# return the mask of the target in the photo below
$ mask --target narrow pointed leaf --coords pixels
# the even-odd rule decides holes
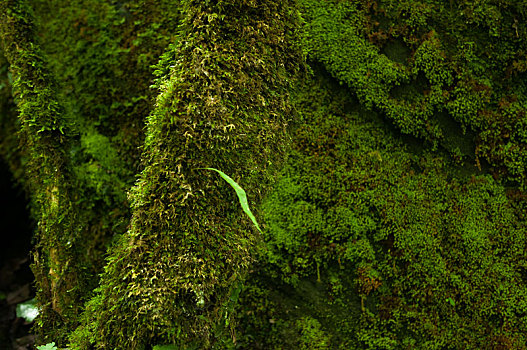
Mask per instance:
[[[243,188],[230,177],[221,171],[217,169],[213,168],[197,168],[199,169],[203,169],[215,171],[228,183],[234,188],[238,196],[241,206],[243,210],[252,221],[260,233],[262,232],[257,222],[255,217],[249,208],[248,203],[247,197],[246,193]]]

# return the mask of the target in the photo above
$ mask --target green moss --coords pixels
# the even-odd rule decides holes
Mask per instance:
[[[85,273],[81,267],[84,260],[82,245],[78,240],[82,227],[77,209],[74,205],[76,199],[74,189],[76,181],[71,174],[71,164],[68,156],[75,130],[71,122],[66,116],[56,94],[56,83],[49,71],[43,54],[33,32],[31,9],[25,1],[1,1],[0,6],[0,37],[3,51],[9,63],[12,76],[12,94],[18,109],[20,136],[24,146],[24,155],[28,159],[23,164],[27,191],[31,191],[32,210],[38,225],[37,236],[38,242],[34,255],[33,270],[37,280],[38,298],[41,309],[40,323],[45,322],[51,334],[59,339],[64,336],[59,330],[63,326],[76,322],[74,316],[79,310]]]
[[[300,328],[302,336],[302,343],[299,349],[313,349],[311,350],[320,349],[329,349],[330,340],[321,328],[320,322],[315,319],[309,317],[305,317],[297,321],[297,326]]]
[[[432,143],[433,148],[441,145],[451,152],[453,158],[461,161],[469,159],[485,160],[493,166],[495,172],[519,184],[524,184],[525,178],[525,146],[511,139],[521,135],[521,131],[513,126],[525,117],[523,112],[511,106],[509,101],[524,104],[525,97],[524,72],[520,57],[527,51],[521,35],[526,32],[524,5],[504,1],[478,2],[460,2],[453,6],[452,2],[418,1],[349,2],[335,1],[320,2],[307,0],[301,1],[304,20],[303,43],[309,58],[322,63],[335,78],[352,88],[361,103],[370,108],[375,107],[387,115],[403,133],[412,134]],[[445,115],[461,125],[463,132],[476,133],[476,147],[467,153],[460,147],[451,147],[450,141],[456,136],[443,121]]]
[[[517,211],[523,204],[508,197],[504,188],[491,177],[474,170],[464,176],[447,154],[431,153],[425,147],[419,152],[409,152],[402,137],[382,125],[382,120],[360,109],[345,107],[357,105],[345,89],[341,89],[319,76],[301,89],[296,101],[302,121],[293,131],[293,149],[276,187],[262,205],[266,246],[262,253],[257,271],[247,282],[250,286],[241,295],[239,337],[253,348],[299,348],[306,337],[305,330],[287,332],[310,317],[318,321],[312,335],[331,348],[397,349],[402,348],[437,349],[446,347],[478,349],[489,345],[523,349],[526,345],[524,316],[527,310],[524,302],[527,291],[524,275],[525,238],[521,226],[524,215]],[[358,310],[341,316],[339,310]],[[306,290],[306,280],[312,284]],[[290,287],[278,287],[282,283]]]
[[[526,219],[525,180],[527,131],[525,71],[526,4],[508,1],[338,1],[262,2],[248,0],[105,2],[91,0],[23,2],[0,0],[0,32],[3,54],[0,58],[0,152],[31,197],[33,215],[39,226],[34,270],[43,311],[39,321],[43,340],[74,348],[143,349],[168,342],[187,348],[322,349],[365,349],[525,348],[527,304],[524,223]],[[221,169],[246,189],[251,203],[265,199],[256,214],[263,227],[263,242],[239,207],[234,193],[215,175],[197,169],[205,167]],[[301,61],[295,37],[300,16],[302,20],[301,44],[316,73],[300,82],[292,105],[288,95]],[[280,179],[267,197],[277,173]]]
[[[130,216],[127,191],[133,183],[140,156],[138,149],[144,138],[143,122],[156,92],[148,88],[152,77],[150,66],[174,35],[170,31],[178,22],[178,7],[164,2],[128,4],[122,8],[98,1],[77,1],[71,2],[35,1],[31,8],[25,5],[14,10],[16,23],[15,34],[5,31],[4,40],[13,72],[12,88],[20,113],[20,124],[12,119],[17,115],[11,111],[2,118],[2,131],[10,136],[2,139],[2,147],[15,173],[27,175],[29,185],[25,188],[32,198],[34,218],[43,225],[34,268],[39,289],[39,299],[45,306],[40,321],[42,338],[61,344],[70,331],[77,326],[77,315],[99,281],[95,276],[102,272],[104,254],[112,237],[126,230]],[[32,36],[33,17],[25,12],[36,13],[38,43]],[[20,140],[23,147],[19,154],[13,145],[18,143],[16,128],[22,128]],[[27,50],[9,51],[15,46],[25,48],[27,41],[31,42]],[[131,42],[140,34],[146,41],[142,44]],[[12,100],[4,87],[2,93],[6,92],[5,109]],[[155,31],[142,32],[144,27],[155,27]],[[55,307],[59,299],[65,304],[61,307]],[[61,196],[56,205],[56,194]],[[14,24],[5,20],[6,25]]]
[[[39,29],[45,41],[44,46],[48,55],[53,58],[53,71],[61,83],[63,99],[67,101],[68,112],[82,128],[92,129],[109,138],[112,146],[120,156],[126,169],[134,173],[138,170],[141,151],[138,151],[144,140],[144,118],[150,113],[155,95],[155,91],[149,88],[152,77],[151,66],[157,62],[159,56],[174,38],[179,19],[179,4],[171,1],[124,2],[106,3],[91,0],[63,1],[49,1],[41,0],[36,3],[37,10],[41,13]],[[130,177],[126,180],[131,185],[134,179]]]

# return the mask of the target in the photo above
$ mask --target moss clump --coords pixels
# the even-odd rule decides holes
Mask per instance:
[[[492,165],[495,177],[504,176],[516,184],[525,185],[525,105],[526,97],[524,56],[527,48],[523,38],[527,32],[525,6],[520,2],[497,1],[481,2],[393,1],[374,1],[354,2],[305,0],[301,2],[305,24],[303,38],[304,48],[310,58],[322,63],[333,76],[353,89],[362,104],[382,110],[402,132],[423,138],[435,147],[440,145],[446,148],[457,161],[487,162]]]

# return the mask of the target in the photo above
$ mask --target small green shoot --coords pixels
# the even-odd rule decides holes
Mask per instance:
[[[54,342],[43,345],[41,346],[37,346],[37,349],[40,350],[57,350],[57,348]]]
[[[36,299],[32,299],[25,302],[21,303],[16,306],[16,316],[25,319],[28,323],[33,322],[36,317],[37,317],[39,313],[39,309],[36,305]]]
[[[230,177],[221,171],[214,168],[197,168],[199,169],[203,169],[215,171],[226,181],[234,188],[238,196],[241,206],[243,210],[252,221],[260,233],[264,234],[263,233],[260,228],[257,222],[255,217],[249,208],[248,203],[247,197],[246,193],[241,186],[237,183]]]

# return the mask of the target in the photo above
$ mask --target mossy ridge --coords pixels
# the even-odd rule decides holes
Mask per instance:
[[[525,279],[525,238],[522,227],[525,217],[516,209],[525,207],[523,199],[508,198],[505,189],[490,176],[477,172],[462,176],[447,155],[423,149],[419,154],[408,152],[403,142],[382,126],[382,119],[348,112],[353,103],[347,94],[318,76],[313,83],[307,85],[296,100],[303,122],[293,133],[294,147],[279,182],[262,206],[267,250],[262,252],[260,269],[248,279],[246,291],[241,294],[239,338],[251,346],[278,348],[303,342],[301,332],[285,335],[285,329],[296,329],[296,321],[306,317],[318,319],[322,340],[335,349],[355,344],[355,348],[396,349],[400,348],[437,349],[445,347],[478,349],[490,345],[494,347],[525,348],[527,344],[525,324],[527,287]],[[280,279],[296,290],[285,293],[298,295],[300,311],[282,300],[287,296],[273,297],[269,279]],[[314,283],[321,276],[323,294],[318,296],[319,301],[301,302],[306,279]],[[325,303],[327,308],[363,309],[358,323],[320,309]],[[363,298],[362,306],[356,299],[344,299],[353,295]]]
[[[133,216],[130,229],[112,250],[96,297],[88,305],[84,317],[86,322],[72,337],[72,348],[84,348],[91,343],[100,348],[125,349],[141,349],[152,343],[174,343],[184,346],[194,343],[207,348],[218,342],[224,334],[216,334],[218,324],[226,326],[231,317],[228,313],[229,296],[236,281],[242,280],[252,259],[251,252],[258,237],[236,203],[235,195],[218,177],[196,169],[211,166],[226,172],[244,187],[251,202],[257,202],[267,189],[287,147],[286,124],[292,113],[287,99],[290,76],[298,70],[301,58],[289,35],[295,31],[297,11],[290,1],[223,1],[213,2],[183,1],[183,19],[172,60],[165,54],[164,59],[171,67],[169,76],[161,85],[155,111],[149,116],[146,141],[143,154],[144,171],[131,193]]]
[[[352,88],[364,105],[380,109],[405,133],[412,134],[431,142],[434,147],[444,145],[458,162],[486,160],[492,165],[496,178],[503,177],[518,184],[525,184],[524,164],[527,152],[524,146],[525,122],[525,66],[523,57],[527,49],[521,38],[527,33],[525,5],[520,2],[494,1],[479,3],[464,1],[455,3],[431,1],[374,1],[354,2],[305,0],[300,2],[305,23],[303,38],[304,48],[310,58],[323,63],[332,75]],[[452,144],[451,129],[441,121],[445,114],[463,130],[470,131],[464,137],[474,144],[468,149],[462,144]],[[393,50],[383,49],[396,41],[406,49],[406,57],[390,56]],[[425,82],[420,92],[410,88],[421,79]]]

